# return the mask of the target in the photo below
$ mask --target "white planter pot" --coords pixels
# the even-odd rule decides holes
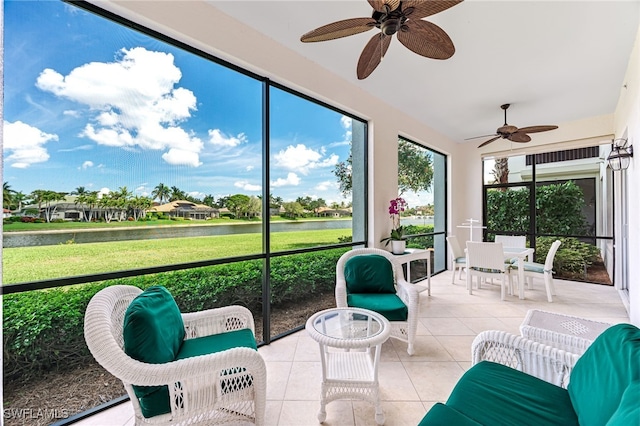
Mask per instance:
[[[405,252],[406,246],[406,241],[404,240],[393,240],[391,241],[392,249],[392,253],[395,254],[402,254]]]

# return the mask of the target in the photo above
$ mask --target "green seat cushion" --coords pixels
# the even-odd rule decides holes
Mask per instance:
[[[630,324],[617,324],[604,331],[578,360],[571,374],[568,390],[573,405],[578,415],[581,425],[605,425],[619,408],[620,403],[627,389],[631,384],[640,380],[640,329]],[[635,405],[640,404],[640,396],[636,395]]]
[[[640,381],[636,381],[627,387],[623,395],[617,410],[613,414],[605,426],[617,426],[640,425]]]
[[[180,350],[185,333],[182,317],[178,307],[168,290],[161,286],[153,286],[144,291],[133,300],[125,312],[123,328],[124,350],[128,356],[142,362],[154,364],[159,364],[173,361]],[[139,400],[144,417],[151,417],[171,411],[168,402],[168,391],[165,386],[134,386],[134,391]]]
[[[250,329],[241,329],[222,333],[185,340],[176,358],[176,360],[214,353],[219,352],[238,347],[245,347],[257,350],[257,346],[255,337]]]
[[[418,426],[479,426],[481,424],[469,418],[455,410],[441,403],[436,403],[422,419]]]
[[[504,272],[504,271],[496,269],[488,268],[475,267],[471,267],[471,269],[479,272],[492,273],[499,274]]]
[[[459,257],[455,259],[455,262],[458,263],[466,263],[466,257]]]
[[[578,419],[573,409],[567,390],[506,366],[488,361],[482,361],[468,370],[458,382],[447,401],[446,405],[479,423],[485,425],[578,425]],[[599,391],[592,390],[594,394],[601,395]]]
[[[367,293],[363,294],[347,294],[347,302],[348,306],[361,308],[371,310],[377,312],[385,317],[388,321],[406,321],[408,317],[408,308],[396,294],[380,293],[382,294],[372,294]]]
[[[358,255],[348,259],[345,264],[344,271],[347,293],[396,293],[392,263],[382,255]]]

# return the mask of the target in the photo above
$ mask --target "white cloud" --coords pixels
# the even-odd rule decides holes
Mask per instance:
[[[94,166],[94,163],[91,161],[88,160],[83,162],[80,168],[83,170],[87,170],[86,169]]]
[[[338,186],[337,182],[329,181],[322,181],[324,182],[320,182],[313,188],[316,190],[321,191],[325,191],[332,190],[338,188]]]
[[[102,196],[110,193],[112,191],[107,187],[102,187],[98,192],[98,198],[102,198]]]
[[[239,133],[236,137],[228,136],[223,133],[218,129],[208,130],[209,137],[209,141],[212,145],[216,146],[225,147],[235,147],[243,143],[247,142],[248,139],[244,133]]]
[[[261,185],[250,184],[248,181],[238,181],[234,183],[234,186],[242,189],[248,191],[261,191],[262,188]]]
[[[199,160],[199,156],[197,152],[173,148],[170,149],[170,150],[162,155],[162,157],[168,164],[175,165],[185,165],[194,167],[198,167],[202,164]]]
[[[324,149],[319,152],[313,149],[309,148],[302,144],[295,145],[297,146],[290,145],[284,150],[282,150],[275,155],[275,165],[286,169],[296,171],[306,176],[310,169],[329,167],[334,166],[338,161],[338,156],[333,154],[327,158],[322,158],[324,154]]]
[[[246,171],[248,172],[253,170],[255,167],[251,165],[250,165],[246,167]]]
[[[287,175],[286,179],[280,178],[279,177],[276,181],[272,181],[271,184],[272,188],[273,187],[292,186],[296,186],[300,184],[300,179],[295,173],[291,172]]]
[[[20,121],[12,122],[4,121],[3,148],[6,154],[4,161],[15,168],[26,168],[35,163],[46,162],[50,157],[47,150],[44,145],[50,141],[58,141],[58,136],[54,134],[49,134],[44,132],[37,128]]]
[[[80,112],[76,110],[65,110],[64,112],[63,110],[63,115],[70,116],[76,118],[80,117]]]
[[[52,69],[45,69],[37,78],[36,85],[40,89],[88,106],[93,115],[91,123],[87,123],[80,136],[86,137],[101,145],[164,151],[163,159],[169,163],[196,167],[202,164],[198,158],[204,143],[192,133],[178,125],[188,119],[196,108],[196,97],[190,90],[174,87],[181,79],[182,73],[174,63],[174,56],[167,53],[150,51],[140,47],[130,49],[121,49],[113,63],[90,62],[73,69],[68,75],[64,76]]]

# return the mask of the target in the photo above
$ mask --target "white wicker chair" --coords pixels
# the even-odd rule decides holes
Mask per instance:
[[[462,280],[462,272],[466,265],[466,257],[464,251],[461,247],[456,236],[450,236],[446,238],[452,257],[452,278],[451,283],[453,284],[454,282],[456,270],[459,269],[459,280]]]
[[[484,360],[491,361],[508,366],[561,387],[567,388],[570,374],[580,355],[549,346],[532,340],[503,331],[491,330],[479,333],[472,343],[472,366]]]
[[[407,321],[390,321],[391,327],[391,337],[406,342],[408,345],[407,351],[409,355],[414,355],[414,344],[417,328],[419,309],[419,293],[416,288],[405,280],[402,265],[396,260],[392,254],[384,250],[372,248],[366,248],[362,249],[355,249],[347,252],[340,257],[337,263],[336,270],[336,286],[335,291],[336,303],[338,308],[347,307],[347,290],[344,269],[346,261],[354,256],[375,254],[383,256],[389,260],[393,267],[397,295],[408,308],[408,316]]]
[[[136,424],[165,424],[169,425],[206,424],[210,425],[247,423],[264,424],[266,399],[266,366],[258,351],[244,347],[231,349],[216,353],[188,358],[163,364],[150,364],[141,362],[129,357],[123,350],[123,324],[125,312],[132,300],[142,292],[138,287],[117,285],[103,289],[92,298],[86,310],[84,327],[86,343],[97,362],[113,375],[122,381],[133,405]],[[240,306],[231,306],[199,312],[182,314],[185,328],[185,340],[245,328],[254,329],[254,322],[250,310]],[[169,389],[171,413],[145,418],[142,413],[132,385],[149,386],[167,385]]]
[[[505,300],[506,289],[509,289],[510,294],[513,293],[511,276],[509,274],[509,264],[505,262],[505,257],[502,243],[480,242],[467,241],[467,266],[466,270],[467,276],[467,283],[469,294],[472,294],[472,284],[473,276],[477,276],[477,287],[481,288],[481,278],[501,278],[501,300]]]

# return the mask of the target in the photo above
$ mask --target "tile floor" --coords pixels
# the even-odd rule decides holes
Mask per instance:
[[[432,278],[432,296],[421,293],[420,319],[415,356],[407,356],[405,343],[391,339],[383,345],[379,374],[381,397],[387,426],[417,424],[435,402],[445,401],[457,380],[471,364],[471,344],[475,336],[483,330],[497,329],[519,334],[518,328],[528,309],[535,308],[613,323],[628,322],[628,315],[614,287],[556,280],[557,295],[552,303],[547,303],[543,283],[537,279],[533,290],[526,290],[526,300],[520,300],[515,296],[508,296],[507,301],[500,301],[500,285],[486,285],[469,296],[463,281],[457,280],[452,286],[450,271]],[[318,346],[303,330],[259,349],[266,362],[268,378],[266,415],[267,425],[318,426],[316,417],[319,407],[321,370]],[[328,404],[325,425],[375,425],[373,406],[361,401],[341,400]],[[78,425],[134,425],[132,404],[126,402],[75,424]]]

